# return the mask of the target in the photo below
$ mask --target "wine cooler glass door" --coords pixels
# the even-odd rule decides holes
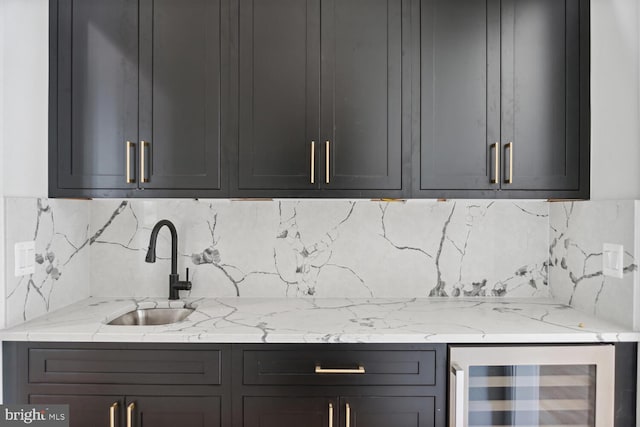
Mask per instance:
[[[614,367],[614,347],[609,345],[594,346],[486,347],[450,347],[451,372],[450,383],[450,427],[500,426],[529,427],[547,426],[600,427],[609,427],[613,425]]]

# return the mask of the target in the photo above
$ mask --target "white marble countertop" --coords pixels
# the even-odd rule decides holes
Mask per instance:
[[[196,309],[186,320],[175,324],[158,326],[112,326],[105,323],[135,308],[168,307],[169,301],[161,299],[90,298],[26,323],[0,331],[0,339],[7,341],[143,342],[298,343],[414,343],[430,342],[467,343],[599,342],[640,341],[640,334],[552,301],[535,299],[481,299],[475,298],[375,299],[247,298],[196,299],[170,302],[172,306],[189,306]]]

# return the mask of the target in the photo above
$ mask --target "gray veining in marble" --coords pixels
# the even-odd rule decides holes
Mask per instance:
[[[548,297],[548,204],[544,202],[478,201],[426,201],[392,202],[317,200],[247,201],[210,200],[96,200],[91,202],[91,234],[97,236],[91,243],[91,296],[161,297],[167,295],[168,255],[168,233],[160,233],[157,264],[144,264],[144,257],[151,228],[159,219],[168,218],[176,224],[179,233],[180,273],[189,266],[194,290],[183,295],[193,297],[253,296],[258,297],[306,297],[401,298],[440,296],[460,297],[483,296]]]
[[[518,343],[606,342],[638,340],[639,334],[614,324],[597,319],[563,304],[532,298],[515,299],[501,298],[408,298],[404,299],[300,298],[212,298],[170,302],[164,299],[136,298],[127,299],[94,297],[75,304],[66,309],[1,332],[0,338],[6,340],[56,341],[183,342],[355,343],[432,342],[459,343],[469,342]],[[138,308],[169,307],[189,306],[196,309],[188,318],[175,324],[154,326],[115,326],[105,324],[117,316]]]
[[[89,297],[89,207],[86,201],[54,200],[27,198],[7,198],[5,202],[6,206],[6,238],[5,242],[6,260],[5,285],[6,298],[5,305],[7,326],[15,325],[85,298]],[[35,273],[17,278],[14,274],[14,243],[35,240]]]
[[[185,266],[192,270],[193,290],[182,295],[191,299],[225,297],[299,297],[317,300],[324,298],[408,299],[428,297],[526,297],[549,298],[627,327],[633,326],[634,276],[638,270],[634,251],[635,201],[545,203],[528,201],[429,201],[389,202],[329,200],[237,201],[221,200],[106,200],[82,201],[23,198],[5,198],[6,299],[5,312],[8,327],[27,321],[92,295],[138,298],[167,296],[169,263],[168,233],[161,232],[156,265],[143,263],[150,230],[158,219],[169,218],[178,225],[181,275]],[[13,277],[13,244],[29,240],[36,240],[36,273],[20,278]],[[602,273],[602,243],[622,243],[625,247],[624,279],[605,278]]]
[[[589,201],[587,202],[560,202],[550,204],[550,245],[549,249],[551,294],[558,302],[565,303],[601,318],[613,321],[628,327],[633,327],[634,275],[638,269],[634,246],[635,212],[635,201]],[[624,274],[622,279],[604,276],[602,264],[603,242],[624,245]]]

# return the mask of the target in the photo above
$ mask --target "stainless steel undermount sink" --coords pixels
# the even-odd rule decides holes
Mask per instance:
[[[150,308],[146,309],[138,309],[124,314],[108,322],[108,325],[143,326],[144,325],[165,325],[179,322],[186,319],[194,310],[193,308]]]

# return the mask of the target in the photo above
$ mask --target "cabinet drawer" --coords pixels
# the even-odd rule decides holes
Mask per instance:
[[[29,363],[29,383],[118,384],[154,384],[179,385],[200,384],[217,385],[221,383],[220,350],[135,350],[30,348],[28,353]]]
[[[431,350],[377,350],[373,351],[359,350],[314,351],[268,350],[247,350],[243,352],[244,384],[249,385],[420,385],[435,385],[436,373],[436,349]]]

